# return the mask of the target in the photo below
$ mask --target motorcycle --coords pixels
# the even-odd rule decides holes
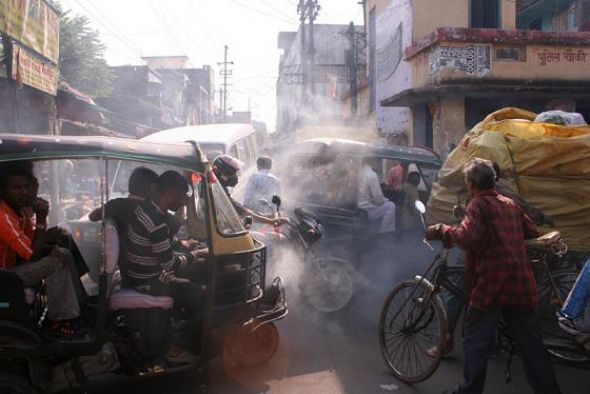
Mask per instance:
[[[351,300],[354,294],[355,287],[354,278],[354,270],[351,262],[343,258],[336,257],[319,241],[324,237],[326,229],[317,216],[306,208],[296,208],[292,211],[294,216],[290,217],[284,228],[277,225],[263,228],[250,232],[256,239],[268,246],[270,266],[284,257],[282,246],[286,246],[302,258],[304,268],[299,282],[301,292],[306,302],[319,312],[330,313],[343,309]],[[271,208],[276,217],[281,217],[281,198],[273,195],[272,205],[266,200],[261,200],[261,202]]]

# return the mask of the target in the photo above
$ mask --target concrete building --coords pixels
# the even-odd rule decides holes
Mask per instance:
[[[145,56],[141,58],[146,64],[148,66],[153,69],[182,69],[187,68],[189,60],[188,56],[179,55],[181,56]]]
[[[311,126],[350,124],[353,117],[351,113],[351,69],[350,58],[351,42],[347,36],[349,25],[332,25],[316,24],[314,28],[314,43],[315,53],[312,67],[309,63],[309,45],[310,41],[309,26],[305,27],[305,43],[302,47],[302,32],[301,28],[296,32],[280,32],[278,36],[278,48],[283,50],[279,66],[279,78],[277,82],[277,132],[291,132],[303,126]],[[366,73],[365,56],[359,56],[360,46],[356,58],[362,60],[357,63],[357,83],[359,93],[366,84]],[[363,26],[355,26],[356,35],[363,34]],[[367,113],[363,108],[359,108],[358,114]]]
[[[99,99],[100,105],[109,110],[107,117],[111,128],[127,134],[140,137],[158,130],[180,126],[210,123],[214,122],[213,96],[214,92],[213,72],[210,66],[199,68],[189,68],[186,63],[188,59],[182,56],[175,57],[151,57],[142,59],[148,64],[140,66],[125,66],[111,67],[116,77],[112,94],[108,97]]]
[[[206,124],[215,123],[215,102],[214,97],[215,87],[214,72],[211,66],[205,65],[201,68],[188,68],[182,69],[183,73],[188,76],[187,94],[186,96],[187,100],[191,101],[189,107],[194,111],[186,116],[190,117],[189,124]]]
[[[459,140],[463,134],[490,112],[505,106],[516,106],[539,112],[556,106],[572,108],[590,118],[590,100],[587,93],[590,86],[590,33],[582,31],[588,26],[588,0],[582,0],[379,0],[365,0],[367,18],[370,106],[375,115],[377,127],[397,142],[411,145],[431,147],[444,157]]]

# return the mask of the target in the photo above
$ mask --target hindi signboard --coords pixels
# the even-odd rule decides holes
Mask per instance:
[[[491,45],[485,44],[471,44],[464,46],[440,46],[435,48],[429,55],[429,70],[431,77],[443,69],[450,69],[463,72],[471,76],[483,77],[491,71]]]
[[[59,52],[59,16],[56,11],[43,0],[2,0],[0,3],[0,30],[54,63],[58,64]]]
[[[49,62],[42,60],[24,48],[14,44],[12,54],[12,73],[11,77],[18,82],[54,96],[57,94],[58,80],[58,67]]]

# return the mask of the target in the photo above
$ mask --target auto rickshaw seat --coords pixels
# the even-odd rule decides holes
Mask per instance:
[[[118,288],[117,281],[119,268],[118,263],[120,255],[120,241],[117,228],[115,223],[112,219],[106,218],[104,227],[105,235],[105,256],[106,272],[108,276],[108,292],[110,295],[110,309],[115,310],[161,308],[159,309],[168,310],[172,308],[174,304],[173,298],[166,296],[154,296],[141,293],[133,289],[127,288]]]

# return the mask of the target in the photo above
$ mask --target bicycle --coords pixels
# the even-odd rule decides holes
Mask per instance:
[[[437,370],[443,355],[441,349],[445,348],[448,331],[448,322],[445,308],[439,294],[442,287],[458,298],[465,300],[464,290],[456,286],[450,278],[457,270],[448,266],[449,249],[443,249],[421,276],[417,276],[412,280],[402,282],[392,289],[385,301],[380,315],[379,326],[379,336],[381,352],[388,367],[399,380],[411,384],[426,380]],[[577,274],[573,272],[560,272],[553,274],[549,272],[546,258],[540,258],[538,264],[544,271],[546,279],[538,284],[539,305],[543,305],[544,334],[551,332],[555,335],[565,336],[568,334],[555,332],[554,328],[559,329],[555,314],[567,296]],[[534,240],[527,241],[529,247],[563,256],[567,251],[567,247],[558,232],[553,232]],[[572,351],[572,346],[565,347],[562,341],[550,347],[550,351],[555,357],[572,362],[586,362],[588,357]],[[500,322],[497,329],[501,348],[512,356],[516,351],[515,345],[504,323]],[[417,203],[416,208],[422,214],[426,211],[422,203]],[[510,380],[510,356],[506,371],[506,379]],[[428,355],[425,350],[435,348],[439,350]]]

